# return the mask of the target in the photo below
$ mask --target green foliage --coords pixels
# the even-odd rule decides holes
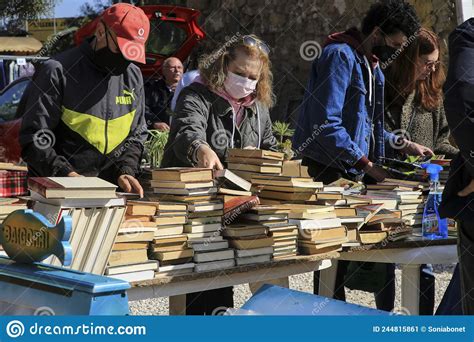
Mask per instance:
[[[150,130],[149,132],[150,136],[148,141],[145,142],[145,150],[146,156],[151,168],[159,168],[163,157],[164,152],[164,148],[168,140],[169,132],[167,131],[163,132],[156,130]]]
[[[0,19],[2,20],[4,28],[13,33],[23,29],[24,21],[38,18],[40,16],[52,13],[56,4],[60,1],[58,0],[0,0]]]
[[[294,134],[295,130],[290,128],[290,124],[285,122],[275,121],[272,126],[273,133],[278,140],[278,147],[279,151],[285,153],[285,158],[288,160],[292,159],[294,154],[292,150],[292,144],[290,139],[284,139],[287,138],[291,138]]]

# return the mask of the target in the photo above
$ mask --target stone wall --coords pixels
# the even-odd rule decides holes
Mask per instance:
[[[272,119],[293,121],[298,113],[298,108],[303,96],[304,88],[308,81],[312,58],[319,52],[320,47],[329,33],[343,30],[351,26],[359,26],[364,14],[375,0],[318,0],[314,1],[306,0],[285,1],[281,0],[188,0],[186,5],[200,10],[202,14],[200,22],[208,38],[197,51],[196,56],[221,44],[237,33],[244,34],[256,33],[272,48],[271,56],[273,67],[275,92],[278,99],[277,105],[272,111]],[[455,0],[409,0],[415,6],[424,26],[431,28],[446,41],[449,33],[456,25]]]

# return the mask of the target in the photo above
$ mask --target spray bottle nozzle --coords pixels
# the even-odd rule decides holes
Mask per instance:
[[[430,178],[431,181],[435,182],[439,181],[439,174],[443,169],[442,165],[426,163],[421,165],[426,171],[429,174]]]

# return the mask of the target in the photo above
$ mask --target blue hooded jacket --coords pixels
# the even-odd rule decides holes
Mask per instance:
[[[384,76],[375,57],[367,58],[360,50],[360,33],[355,29],[350,29],[344,32],[331,35],[320,56],[313,62],[310,81],[306,90],[293,141],[293,145],[298,153],[324,165],[339,169],[355,176],[363,174],[362,169],[367,165],[369,154],[373,162],[379,162],[380,157],[384,156],[385,144],[396,140],[397,136],[384,130]]]

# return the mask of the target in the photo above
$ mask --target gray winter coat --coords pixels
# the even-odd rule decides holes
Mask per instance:
[[[242,148],[250,146],[274,150],[278,142],[272,134],[272,125],[268,108],[257,101],[254,105],[245,109],[244,118],[240,126],[234,129],[232,108],[229,102],[208,89],[204,84],[194,83],[182,90],[176,106],[176,114],[172,121],[169,138],[166,147],[161,167],[180,167],[193,166],[197,163],[196,156],[197,148],[203,144],[207,144],[215,151],[221,162],[225,162],[228,149],[232,146],[232,136],[234,148]]]

